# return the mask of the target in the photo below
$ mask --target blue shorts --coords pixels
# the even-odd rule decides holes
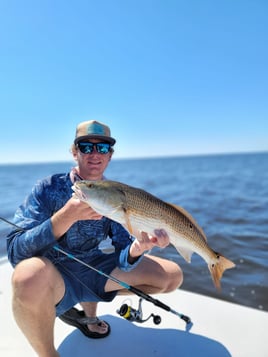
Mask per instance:
[[[107,279],[106,277],[85,266],[78,262],[71,260],[67,260],[62,263],[57,263],[56,267],[64,279],[65,287],[65,293],[61,301],[56,306],[56,315],[58,316],[62,314],[78,303],[83,302],[93,302],[104,301],[108,302],[113,300],[117,293],[117,291],[109,292],[105,292],[104,289]],[[92,260],[92,257],[89,263],[84,258],[83,261],[90,264],[95,268],[109,275],[118,265],[118,253],[108,254],[103,254],[103,253]]]

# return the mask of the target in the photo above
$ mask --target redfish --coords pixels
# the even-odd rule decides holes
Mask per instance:
[[[153,236],[156,230],[165,230],[169,237],[170,242],[187,262],[191,262],[191,257],[194,252],[200,255],[207,263],[213,281],[216,288],[221,289],[220,280],[225,270],[233,268],[235,264],[220,254],[211,249],[207,242],[206,236],[204,232],[191,215],[184,208],[167,203],[145,191],[119,182],[111,181],[88,181],[84,180],[75,182],[73,188],[76,197],[83,201],[88,203],[96,212],[113,220],[124,226],[130,233],[139,239],[141,230]]]

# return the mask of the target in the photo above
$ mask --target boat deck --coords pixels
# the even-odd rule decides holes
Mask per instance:
[[[190,317],[193,323],[188,325],[181,319],[170,312],[165,311],[148,302],[143,301],[143,317],[145,318],[152,313],[162,316],[162,323],[156,326],[151,319],[143,324],[130,322],[119,316],[116,311],[125,302],[137,309],[139,300],[138,296],[119,296],[110,303],[100,303],[98,309],[100,318],[104,319],[111,324],[111,333],[107,338],[96,340],[87,338],[78,330],[57,319],[55,329],[55,342],[61,357],[71,357],[105,356],[110,355],[133,357],[141,356],[152,357],[187,356],[222,357],[268,357],[267,333],[268,329],[268,313],[181,290],[169,294],[154,296],[175,310]],[[0,265],[1,284],[0,289],[0,312],[1,320],[0,355],[4,357],[11,357],[24,356],[31,357],[36,355],[15,323],[11,309],[11,291],[10,280],[12,269],[8,262],[2,261]]]

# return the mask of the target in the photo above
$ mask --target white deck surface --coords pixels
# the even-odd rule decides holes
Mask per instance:
[[[99,316],[111,324],[111,334],[104,339],[96,340],[87,338],[78,330],[57,319],[55,329],[55,342],[61,357],[117,356],[132,357],[160,357],[178,356],[193,357],[197,356],[212,357],[268,357],[268,313],[215,299],[183,291],[178,290],[170,294],[154,296],[168,305],[175,310],[191,317],[193,324],[188,332],[185,322],[178,317],[147,302],[143,303],[144,318],[152,312],[161,316],[162,320],[161,325],[154,325],[152,319],[143,324],[132,323],[119,316],[116,312],[123,302],[132,301],[132,306],[137,308],[138,302],[138,296],[118,297],[111,303],[99,303]],[[31,357],[36,355],[15,323],[11,309],[11,293],[10,278],[13,270],[8,262],[0,262],[0,356],[5,357],[13,357],[24,356]]]

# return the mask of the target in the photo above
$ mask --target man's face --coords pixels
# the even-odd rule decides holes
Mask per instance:
[[[109,147],[105,142],[98,139],[89,139],[81,141],[81,145],[78,144],[74,153],[73,154],[76,161],[77,159],[80,174],[84,179],[93,180],[98,180],[102,179],[105,170],[112,156],[112,151],[109,150],[106,154],[106,152]],[[95,144],[100,143],[105,143],[105,145],[99,145],[99,148],[96,147],[96,145],[87,145],[87,143]]]

